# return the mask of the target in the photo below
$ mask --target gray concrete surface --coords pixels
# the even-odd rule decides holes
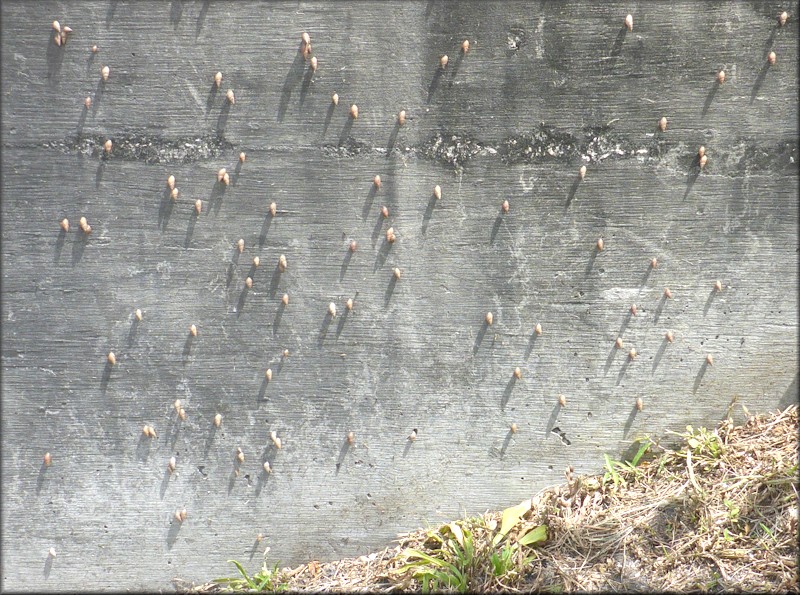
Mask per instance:
[[[512,504],[561,479],[568,464],[579,473],[600,471],[604,452],[619,456],[637,436],[719,421],[735,396],[753,412],[774,409],[797,399],[798,180],[797,19],[778,29],[775,16],[790,6],[774,2],[703,3],[197,2],[103,2],[2,2],[2,585],[4,590],[171,590],[173,578],[199,582],[234,573],[231,557],[256,571],[268,546],[268,561],[289,564],[357,555],[388,545],[399,531]],[[312,76],[297,54],[301,31],[309,31],[320,68]],[[75,29],[65,48],[52,44],[52,19]],[[174,174],[181,194],[173,206],[164,192],[167,175]],[[694,162],[698,145],[707,146],[708,165],[701,173]],[[215,181],[220,166],[234,174],[225,191]],[[87,239],[77,227],[83,215],[94,229]],[[178,422],[173,400],[181,399],[188,418]],[[215,71],[224,72],[221,93],[212,92]],[[100,157],[107,137],[115,142],[110,159]],[[143,424],[154,425],[158,439],[142,438]],[[286,254],[289,269],[276,274],[278,255]],[[778,54],[776,66],[763,67],[770,48]],[[181,526],[172,517],[179,506],[189,513]],[[389,225],[398,233],[393,246],[383,240]],[[404,128],[394,123],[401,108],[410,116]],[[280,451],[271,447],[271,429],[284,441]],[[236,105],[225,106],[226,89],[235,89]],[[346,114],[352,101],[360,107],[355,123]],[[464,37],[472,42],[466,57],[457,52]],[[632,33],[622,27],[628,12],[635,16]],[[444,73],[436,70],[443,53],[451,58]],[[72,227],[63,235],[57,223],[66,215]],[[714,82],[720,67],[728,72],[724,86]],[[656,129],[662,114],[670,120],[667,132]],[[112,75],[100,84],[100,68],[108,64]],[[335,320],[325,315],[330,301],[338,306]],[[176,474],[166,472],[170,456],[177,457]],[[236,448],[246,454],[236,476]],[[625,351],[613,349],[621,333]],[[105,364],[112,349],[118,365]]]

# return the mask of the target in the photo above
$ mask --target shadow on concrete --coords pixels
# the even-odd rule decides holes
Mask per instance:
[[[372,232],[371,237],[371,244],[373,248],[374,248],[382,229],[384,219],[382,213],[379,213]]]
[[[186,338],[182,354],[183,365],[187,365],[193,343],[194,337],[190,332]]]
[[[427,231],[432,215],[435,206],[437,201],[436,197],[432,194],[429,199],[426,209],[423,215],[423,220],[421,230],[422,234],[425,235]]]
[[[101,377],[101,391],[104,396],[107,390],[108,384],[110,380],[112,370],[113,366],[107,360]]]
[[[182,0],[172,0],[171,4],[170,15],[170,22],[173,26],[174,31],[178,28],[183,11]]]
[[[82,232],[77,232],[78,237],[73,240],[72,245],[72,253],[71,262],[72,266],[77,265],[82,259],[88,240],[88,236]]]
[[[240,316],[244,307],[246,299],[248,292],[248,286],[244,285],[239,297],[237,304],[237,318]]]
[[[165,188],[162,194],[159,208],[158,219],[158,226],[160,230],[165,231],[173,209],[174,203],[171,198],[170,190],[169,188]]]
[[[304,60],[300,47],[298,51],[288,73],[285,78],[278,109],[277,120],[281,123],[285,116],[293,89],[302,78],[304,69]]]
[[[173,518],[171,522],[170,526],[166,540],[168,548],[171,550],[175,543],[179,534],[182,523]]]
[[[346,273],[348,267],[354,253],[348,248],[346,251],[340,270],[339,281],[342,282]]]
[[[52,570],[53,562],[53,558],[49,553],[45,561],[44,567],[43,574],[46,579],[50,576]]]
[[[67,233],[61,227],[55,243],[54,254],[54,262],[58,262],[60,258],[63,247],[66,240]]]
[[[146,462],[149,456],[151,449],[151,438],[140,432],[137,444],[136,453],[136,458],[141,462]]]
[[[607,374],[612,364],[617,352],[620,350],[617,348],[616,344],[612,344],[612,346],[604,366],[604,375],[608,375]]]
[[[795,376],[794,380],[787,389],[780,401],[779,405],[781,409],[783,409],[793,404],[797,403],[800,396],[799,388],[800,380],[800,371]]]
[[[333,318],[330,312],[326,312],[320,330],[318,341],[318,346],[322,346]]]
[[[631,410],[625,423],[623,429],[623,439],[627,438],[628,434],[637,415],[638,411],[637,407],[634,405]]]
[[[659,301],[656,309],[654,315],[654,324],[657,323],[664,309],[668,299],[663,293]]]
[[[368,216],[374,201],[374,198],[377,193],[377,188],[375,184],[371,184],[369,191],[362,210],[362,220],[366,220]]]
[[[36,492],[38,494],[40,493],[44,483],[47,469],[47,465],[43,462],[42,462],[39,469],[37,477]]]
[[[387,287],[384,298],[384,308],[388,307],[394,292],[398,279],[393,274]]]
[[[348,116],[346,121],[343,127],[338,140],[338,146],[341,147],[350,135],[354,122],[352,117]]]
[[[503,445],[500,450],[500,457],[503,458],[508,447],[511,441],[513,436],[513,432],[509,429],[504,439]]]
[[[488,323],[485,319],[482,324],[481,328],[476,338],[473,349],[473,354],[477,354],[479,348],[481,344],[488,329]]]
[[[338,458],[336,465],[336,474],[338,475],[340,469],[348,452],[349,452],[351,445],[345,440],[344,444],[341,446]]]
[[[82,133],[89,110],[85,106],[81,108],[81,111],[76,129],[76,133],[79,137]]]
[[[765,62],[761,69],[757,78],[753,86],[750,99],[750,104],[753,104],[758,93],[764,81],[768,71],[769,71],[770,65],[768,62]]]
[[[706,316],[714,300],[715,294],[717,293],[715,288],[712,288],[708,296],[704,306],[703,312],[703,316]]]
[[[164,474],[160,488],[160,499],[163,500],[168,486],[171,478],[171,473],[168,468],[165,468]]]
[[[274,298],[276,294],[280,281],[281,275],[280,264],[278,263],[275,267],[270,283],[269,290],[270,297]]]
[[[464,53],[459,49],[455,59],[450,70],[450,74],[448,83],[448,87],[452,87],[456,78],[464,57]]]
[[[273,336],[277,336],[277,335],[282,318],[284,311],[286,307],[284,303],[281,301],[278,306],[275,317],[273,325]]]
[[[512,375],[507,384],[502,397],[501,402],[501,411],[504,411],[506,406],[509,401],[511,397],[512,393],[517,381],[516,377]]]
[[[189,217],[189,221],[187,227],[186,235],[184,243],[184,248],[188,248],[191,242],[192,237],[194,230],[198,217],[197,211],[193,207]]]
[[[392,246],[392,243],[385,239],[384,239],[380,249],[379,250],[376,255],[376,258],[373,267],[373,273],[374,273],[385,264]]]
[[[326,134],[330,124],[334,112],[337,106],[331,101],[328,107],[323,127],[322,137],[324,138]]]
[[[532,352],[537,341],[538,336],[534,330],[530,336],[528,344],[526,348],[525,356],[524,356],[526,360],[528,360]]]
[[[428,88],[427,103],[430,104],[433,96],[435,92],[438,87],[439,83],[444,71],[441,66],[437,64],[436,69],[433,76]]]
[[[571,186],[566,199],[565,206],[564,210],[567,211],[571,205],[571,204],[575,197],[578,188],[580,184],[581,180],[579,175],[577,175]]]
[[[694,395],[697,391],[707,370],[708,366],[708,362],[704,361],[698,373],[694,382],[693,389],[693,393]]]
[[[217,428],[212,421],[210,424],[207,436],[205,441],[204,448],[204,458],[207,458],[211,447],[213,443],[217,432]]]
[[[136,338],[136,334],[140,323],[138,319],[134,315],[132,318],[130,327],[127,339],[127,346],[130,347],[134,342]]]
[[[49,31],[49,39],[46,52],[47,66],[47,75],[48,81],[51,86],[55,86],[58,81],[56,80],[60,74],[63,62],[65,47],[64,45],[58,46],[55,42],[55,33],[51,28]]]
[[[267,235],[271,226],[272,221],[273,217],[268,211],[265,216],[262,225],[259,237],[259,248],[263,248],[266,240]]]
[[[97,190],[101,186],[103,176],[105,172],[106,164],[107,163],[105,158],[101,158],[100,162],[98,164],[95,174],[95,186]]]
[[[641,290],[644,288],[648,281],[653,269],[651,265],[648,264],[647,268],[641,278],[639,282],[639,293],[641,293]]]
[[[209,115],[219,93],[219,89],[217,86],[215,81],[213,81],[206,100],[205,115],[207,116]]]
[[[386,150],[386,158],[389,158],[396,142],[399,133],[400,125],[399,121],[397,119],[394,126],[387,143]]]
[[[226,98],[221,106],[216,125],[216,132],[218,137],[222,137],[224,135],[227,125],[230,113],[231,107],[231,103]]]
[[[313,76],[313,71],[310,66],[309,66],[304,75],[302,81],[300,93],[299,104],[301,106],[304,104],[306,96],[308,92]]]
[[[588,277],[592,270],[595,263],[597,257],[600,251],[595,247],[592,252],[583,275]]]
[[[625,360],[622,365],[618,374],[616,381],[617,387],[621,382],[628,368],[633,360],[628,356],[626,356]]]
[[[685,201],[692,189],[698,178],[700,173],[699,160],[695,159],[694,163],[691,167],[688,173],[686,190],[683,199]]]
[[[555,428],[555,423],[561,410],[561,406],[559,402],[557,402],[552,411],[547,424],[545,432],[545,436],[549,436],[554,426]]]
[[[96,114],[101,104],[105,90],[106,82],[100,77],[97,84],[94,94],[91,107],[93,116]]]
[[[655,372],[667,347],[669,342],[664,338],[658,350],[654,359],[651,373]]]
[[[624,317],[616,337],[622,337],[628,326],[632,318],[633,313],[629,311]]]
[[[343,329],[346,320],[349,315],[350,311],[349,312],[346,308],[342,313],[336,329],[335,334],[336,339],[338,339]]]
[[[230,181],[232,186],[237,186],[239,178],[241,174],[242,168],[242,162],[237,159],[233,174],[232,173]]]
[[[204,0],[201,6],[196,24],[195,33],[195,37],[198,37],[203,27],[205,22],[206,16],[208,12],[210,4],[210,0]]]
[[[494,244],[496,237],[503,222],[504,217],[503,216],[502,210],[497,216],[493,225],[490,237],[490,245]]]
[[[113,18],[119,0],[111,0],[108,7],[106,14],[105,20],[106,28],[108,29]]]
[[[234,247],[231,260],[228,267],[226,277],[226,287],[230,287],[235,270],[238,265],[240,254],[238,247]]]
[[[714,98],[718,91],[720,86],[719,80],[715,80],[706,98],[701,112],[702,116],[706,115]]]
[[[257,403],[263,402],[267,400],[266,392],[269,382],[264,374],[259,390],[259,392],[256,399]]]

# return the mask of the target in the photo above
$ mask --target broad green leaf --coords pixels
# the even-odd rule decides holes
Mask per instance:
[[[546,540],[547,537],[546,528],[544,525],[539,525],[527,533],[517,541],[521,546],[531,545],[538,542]]]
[[[531,504],[531,500],[526,500],[517,505],[505,509],[502,513],[501,530],[493,539],[493,544],[495,545],[501,541],[512,527],[517,524],[523,515],[530,510]]]

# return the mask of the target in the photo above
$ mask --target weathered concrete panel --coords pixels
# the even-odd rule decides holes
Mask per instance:
[[[562,477],[567,464],[580,473],[600,470],[603,453],[624,450],[635,436],[720,419],[735,395],[752,410],[770,409],[797,398],[797,22],[776,29],[777,3],[674,4],[514,3],[254,3],[110,2],[2,4],[2,339],[3,588],[162,589],[176,576],[196,581],[231,572],[229,557],[259,565],[262,548],[284,564],[363,553],[418,525],[514,503]],[[311,78],[297,54],[300,31],[309,30],[321,67]],[[65,49],[47,43],[54,17],[76,30]],[[174,174],[181,194],[173,206],[163,183]],[[708,148],[709,165],[699,173],[694,156],[701,143]],[[220,166],[232,173],[231,187],[215,183]],[[210,93],[215,71],[224,72],[222,93]],[[353,100],[362,114],[350,127],[346,109]],[[152,441],[141,436],[142,425],[153,424],[160,436]],[[94,227],[88,239],[76,228],[81,215]],[[188,419],[179,422],[171,404],[181,398]],[[772,69],[761,68],[771,47],[780,57]],[[171,517],[178,506],[190,514],[181,527]],[[101,160],[102,142],[111,137],[113,157]],[[633,11],[634,31],[621,30],[624,15]],[[437,75],[438,57],[449,53],[448,70]],[[400,108],[411,117],[402,129],[394,124]],[[98,84],[102,64],[112,67],[108,83]],[[729,72],[723,87],[713,82],[720,66]],[[466,57],[456,51],[465,36],[473,43]],[[224,90],[236,91],[236,105],[225,107]],[[284,440],[280,452],[271,446],[271,429]],[[670,121],[666,134],[655,127],[662,114]],[[40,467],[45,450],[54,455],[51,468]],[[285,273],[275,270],[281,253],[289,260]],[[394,245],[384,240],[389,225],[398,233]],[[92,110],[81,108],[86,93],[95,96]],[[59,234],[58,221],[67,216],[72,228]],[[330,301],[338,305],[336,319],[325,315]],[[174,476],[165,467],[171,455],[178,460]],[[235,475],[237,447],[246,455]],[[118,365],[105,365],[111,349]]]

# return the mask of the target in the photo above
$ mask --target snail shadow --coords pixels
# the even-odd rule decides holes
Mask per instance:
[[[174,202],[171,198],[171,192],[169,188],[165,188],[163,192],[159,207],[158,220],[158,228],[163,231],[166,231],[167,225],[173,209]]]
[[[230,181],[233,186],[237,186],[239,178],[241,174],[242,168],[242,162],[238,159],[232,176]]]
[[[770,66],[768,62],[765,62],[760,71],[753,86],[750,99],[750,104],[753,104],[755,100],[757,95],[763,84]]]
[[[327,132],[331,122],[333,114],[337,106],[331,101],[328,107],[323,127],[322,135],[323,140]]]
[[[212,421],[210,425],[206,439],[204,445],[204,458],[208,458],[208,455],[217,433],[217,428]]]
[[[278,287],[280,282],[282,272],[280,268],[280,261],[276,266],[274,270],[270,281],[269,292],[270,297],[274,298],[277,292]]]
[[[84,251],[88,242],[88,235],[82,232],[73,240],[72,245],[72,255],[71,262],[72,266],[77,265],[81,260],[83,256]]]
[[[362,210],[362,220],[366,220],[368,216],[374,201],[374,198],[377,193],[377,187],[373,184],[372,184],[369,191]]]
[[[478,351],[481,345],[489,326],[488,321],[484,320],[480,329],[477,335],[473,348],[473,354],[477,354]]]
[[[107,361],[105,364],[101,378],[101,392],[104,396],[107,390],[111,375],[112,369],[113,367],[111,363]]]
[[[326,312],[320,330],[318,338],[318,346],[322,346],[332,321],[333,317],[330,312]]]
[[[376,255],[373,267],[373,273],[374,273],[385,264],[392,246],[392,242],[390,242],[385,238],[382,244]]]
[[[311,83],[314,71],[309,66],[304,75],[302,81],[300,92],[299,105],[303,106],[307,94]]]
[[[581,181],[580,176],[576,176],[576,177],[572,184],[568,193],[564,209],[566,213],[570,206],[576,195],[576,193]]]
[[[384,298],[384,307],[386,308],[388,307],[394,292],[398,280],[396,276],[392,275],[386,290]]]
[[[210,0],[204,0],[199,11],[195,31],[195,37],[198,37],[203,27],[205,22],[206,16],[208,12],[210,4]]]
[[[692,392],[694,395],[697,391],[707,370],[708,366],[708,362],[704,361],[695,379]]]
[[[623,320],[617,334],[617,337],[622,337],[628,326],[633,316],[633,312],[629,311],[623,318]]]
[[[169,444],[170,448],[174,449],[180,431],[181,425],[181,420],[179,414],[177,416],[171,419],[169,429],[167,434],[166,441]]]
[[[284,311],[286,307],[284,303],[281,301],[276,312],[276,315],[273,324],[273,336],[277,336],[277,335],[282,318]]]
[[[525,355],[525,359],[528,360],[535,346],[537,339],[539,335],[535,332],[536,331],[532,332],[527,345]]]
[[[272,458],[274,458],[275,449],[273,445],[268,445],[263,451],[261,459],[261,470],[259,473],[255,488],[255,493],[256,497],[259,497],[262,490],[268,481],[271,474],[263,468],[264,462],[269,463],[271,469],[272,467]]]
[[[648,265],[639,282],[639,294],[647,283],[652,273],[653,269],[651,265]]]
[[[410,440],[411,439],[406,439],[406,443],[402,454],[403,458],[407,457],[408,453],[409,453],[414,441]]]
[[[244,285],[239,297],[237,304],[237,318],[240,316],[244,308],[248,291],[248,286]]]
[[[216,128],[216,132],[218,137],[222,137],[224,135],[227,125],[229,117],[231,106],[231,102],[226,98],[221,107],[220,112],[217,119]]]
[[[430,104],[433,96],[435,92],[438,87],[439,83],[444,71],[440,66],[437,66],[431,81],[428,87],[427,103]]]
[[[265,375],[264,375],[260,386],[256,401],[258,403],[267,401],[266,391],[269,383],[269,381]]]
[[[194,230],[198,217],[197,211],[193,208],[190,214],[185,238],[184,243],[184,248],[188,248],[191,242],[192,237]]]
[[[699,165],[699,160],[700,159],[696,158],[693,163],[688,173],[687,184],[683,199],[685,201],[691,191],[697,180],[701,171]]]
[[[339,281],[342,282],[346,273],[347,269],[352,258],[353,254],[352,250],[348,249],[344,257],[342,264],[340,268]]]
[[[106,28],[108,29],[113,18],[117,5],[120,0],[111,0],[107,9],[105,20]]]
[[[233,248],[233,254],[227,270],[226,277],[226,287],[229,287],[232,281],[236,268],[238,264],[240,255],[238,247]]]
[[[170,15],[170,22],[173,26],[174,31],[178,28],[183,11],[182,0],[172,0],[171,4]]]
[[[132,318],[131,324],[127,338],[127,345],[128,347],[132,346],[136,338],[137,331],[139,327],[139,320],[134,315]]]
[[[600,252],[596,247],[592,252],[583,275],[588,277],[590,273],[591,273],[598,255]]]
[[[136,453],[136,458],[141,462],[145,462],[148,460],[151,449],[151,438],[147,436],[143,433],[140,432],[137,444]]]
[[[42,461],[37,475],[36,492],[38,494],[40,493],[44,483],[46,475],[47,465]]]
[[[97,167],[95,174],[95,188],[99,189],[104,175],[107,163],[107,158],[103,155]]]
[[[292,64],[285,78],[281,93],[281,97],[278,108],[277,121],[282,123],[289,105],[290,98],[294,88],[303,77],[304,63],[302,52],[300,47],[298,51]]]
[[[562,408],[561,403],[557,402],[553,409],[549,418],[547,424],[545,431],[545,436],[548,436],[549,434],[555,426],[555,423]]]
[[[621,53],[622,47],[627,34],[627,27],[623,25],[619,31],[616,37],[613,45],[609,55],[613,58],[617,58]]]
[[[421,231],[424,236],[427,232],[427,231],[437,200],[435,196],[431,195],[424,213],[423,218]]]
[[[184,365],[187,364],[190,356],[193,343],[194,337],[190,332],[186,338],[184,346],[182,353],[182,360]]]
[[[626,357],[621,367],[616,380],[617,387],[621,382],[625,375],[627,370],[630,365],[632,361],[630,357]]]
[[[169,484],[172,474],[167,467],[164,471],[164,476],[163,476],[159,491],[160,495],[160,499],[163,500]]]
[[[55,243],[54,252],[54,261],[56,264],[59,260],[63,249],[64,244],[66,240],[67,232],[62,228],[61,227]]]
[[[255,538],[252,546],[251,547],[249,554],[249,559],[251,562],[253,558],[258,549],[260,542],[259,537]]]
[[[657,323],[666,305],[668,299],[666,295],[662,294],[661,298],[660,298],[654,314],[654,324]]]
[[[709,92],[706,97],[702,110],[701,115],[704,116],[706,115],[714,98],[718,91],[720,86],[719,80],[715,80]]]
[[[604,377],[608,372],[616,356],[616,354],[619,350],[615,344],[613,344],[610,351],[605,363],[604,370]]]
[[[350,135],[354,123],[354,119],[351,117],[349,115],[343,127],[338,140],[338,146],[341,147]]]
[[[179,534],[182,523],[173,518],[171,522],[170,526],[166,540],[168,549],[171,550],[175,543]]]
[[[338,339],[343,329],[345,323],[351,311],[345,309],[341,316],[336,328],[335,335],[336,339]]]
[[[263,221],[259,237],[259,248],[263,248],[273,219],[271,213],[267,212]]]
[[[636,405],[634,405],[631,409],[623,428],[623,439],[627,438],[628,435],[638,412]]]
[[[89,109],[84,106],[81,111],[76,129],[76,134],[80,136],[83,130],[88,113]]]
[[[386,158],[389,158],[394,147],[399,133],[400,125],[399,121],[396,120],[388,141],[386,148]]]
[[[384,218],[382,213],[379,213],[378,217],[373,228],[371,236],[371,244],[373,248],[374,248],[380,234],[383,224]]]
[[[101,77],[98,81],[92,100],[92,106],[91,106],[93,117],[97,113],[102,101],[106,85],[106,81]]]
[[[65,50],[65,44],[57,45],[55,41],[56,33],[51,29],[49,36],[48,46],[46,51],[47,67],[47,75],[48,81],[51,86],[55,86],[62,67]]]
[[[448,83],[448,87],[452,87],[456,78],[462,63],[464,56],[463,50],[459,50],[457,55],[454,61],[451,69]]]
[[[345,441],[341,447],[340,450],[336,465],[336,474],[338,474],[343,463],[345,458],[349,451],[351,446],[349,442]]]
[[[501,401],[501,411],[504,411],[506,406],[510,399],[514,388],[516,384],[517,378],[512,375],[507,384],[502,396]]]
[[[651,373],[655,373],[656,370],[664,354],[669,342],[666,338],[664,338],[658,350],[654,359]]]
[[[503,458],[513,437],[514,433],[509,429],[504,439],[502,446],[500,450],[500,457]]]
[[[49,578],[52,570],[53,562],[53,556],[48,554],[48,555],[45,561],[43,573],[45,579]]]
[[[716,289],[712,289],[709,294],[705,303],[703,311],[704,318],[708,313],[713,302],[716,293]]]
[[[493,226],[490,237],[490,245],[494,244],[496,237],[503,222],[504,217],[502,211],[497,215]]]
[[[217,97],[219,93],[219,86],[218,88],[215,81],[211,83],[211,87],[207,96],[205,110],[205,114],[207,117],[210,113],[216,101]]]

